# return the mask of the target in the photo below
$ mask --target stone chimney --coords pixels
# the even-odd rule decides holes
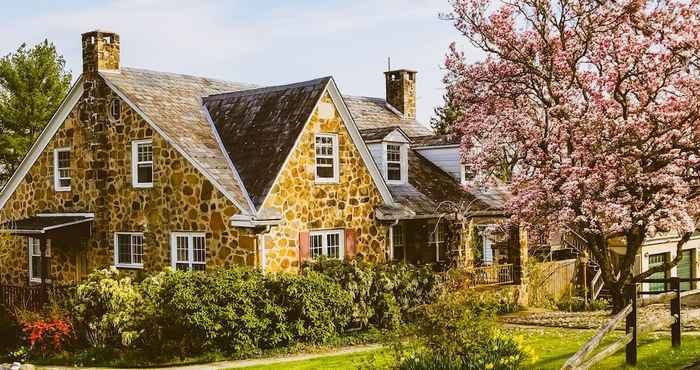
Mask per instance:
[[[88,74],[95,73],[100,70],[119,70],[120,66],[120,46],[119,35],[113,32],[96,30],[82,34],[83,70],[83,74]]]
[[[401,69],[385,72],[386,86],[386,100],[388,104],[403,114],[404,118],[411,119],[416,119],[416,76],[417,72],[411,70]]]

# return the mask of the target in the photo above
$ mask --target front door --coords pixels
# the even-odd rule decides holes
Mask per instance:
[[[662,264],[666,262],[667,257],[667,253],[661,253],[649,255],[648,260],[648,267],[649,269]],[[656,292],[665,291],[666,287],[665,283],[654,282],[649,284],[649,290]],[[650,279],[666,279],[666,271],[661,271],[657,272],[650,276]]]
[[[693,278],[693,267],[695,263],[694,259],[695,249],[685,250],[682,253],[682,258],[677,266],[677,276],[680,278],[685,278],[689,279]],[[680,287],[681,291],[686,291],[691,290],[692,286],[691,282],[681,282]]]

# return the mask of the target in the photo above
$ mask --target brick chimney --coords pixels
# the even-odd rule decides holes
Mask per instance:
[[[386,86],[386,99],[387,103],[400,112],[408,119],[416,119],[416,71],[403,69],[385,72]]]
[[[120,46],[119,35],[113,32],[96,30],[82,34],[83,70],[84,74],[94,73],[100,70],[119,70],[120,66]]]

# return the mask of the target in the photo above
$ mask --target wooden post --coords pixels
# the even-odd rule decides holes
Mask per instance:
[[[40,267],[39,265],[40,270],[41,288],[40,300],[41,300],[40,306],[44,307],[43,306],[47,299],[47,289],[46,282],[47,278],[46,255],[47,241],[46,237],[42,235],[39,239],[40,245]]]
[[[632,366],[636,366],[637,362],[637,297],[636,284],[627,284],[624,290],[626,303],[632,305],[632,309],[626,318],[626,334],[632,334],[632,339],[626,346],[626,363]]]
[[[676,294],[671,303],[671,313],[675,320],[672,326],[672,347],[679,347],[681,344],[681,317],[680,310],[681,306],[680,295],[680,279],[677,277],[671,277],[671,288]]]

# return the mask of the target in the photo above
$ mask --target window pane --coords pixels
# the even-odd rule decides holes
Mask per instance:
[[[206,259],[205,242],[204,237],[193,237],[193,262],[204,263]]]
[[[132,264],[131,255],[131,235],[125,234],[120,234],[117,236],[118,250],[118,264]]]
[[[310,254],[311,258],[314,258],[322,255],[323,247],[323,236],[321,235],[311,235],[310,244]]]
[[[58,159],[58,167],[61,168],[69,168],[70,166],[70,161],[71,155],[70,151],[60,151],[57,153]]]
[[[327,234],[327,256],[330,258],[340,258],[340,233],[333,233],[331,234]]]
[[[149,162],[153,160],[153,157],[152,144],[148,143],[149,144],[139,144],[138,147],[138,162]]]
[[[192,265],[192,270],[195,271],[205,271],[206,269],[206,268],[205,264],[198,264],[196,263]]]
[[[151,164],[138,164],[138,183],[152,183],[153,181],[153,165]]]
[[[317,167],[317,177],[320,178],[333,178],[334,176],[334,172],[333,167]]]
[[[387,163],[387,178],[390,180],[401,180],[401,167],[399,163]]]
[[[187,263],[176,263],[176,270],[183,271],[189,271],[189,264]]]
[[[400,146],[396,145],[387,145],[387,161],[390,162],[400,162],[401,159],[400,154]]]
[[[32,268],[30,272],[32,280],[33,279],[39,279],[41,278],[40,267],[40,257],[38,256],[32,256],[31,261],[32,259]]]
[[[188,237],[184,236],[177,236],[176,239],[176,262],[189,262],[188,249]]]
[[[143,235],[133,235],[131,239],[132,241],[132,263],[137,264],[143,264]]]

